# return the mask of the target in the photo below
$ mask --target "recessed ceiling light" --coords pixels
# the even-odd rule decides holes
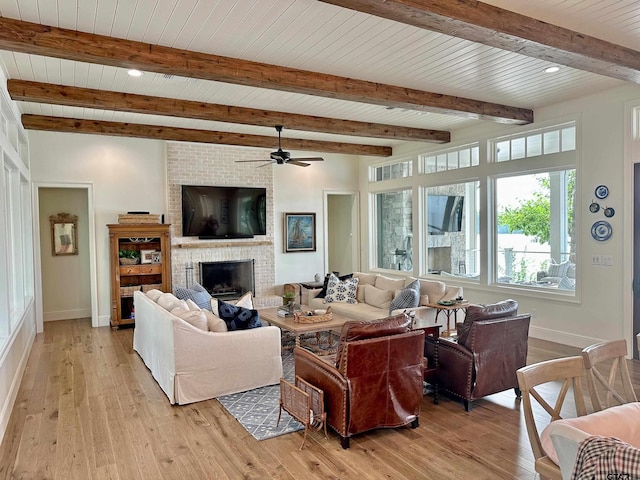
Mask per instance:
[[[128,71],[128,75],[134,77],[139,77],[143,75],[143,72],[139,70],[135,69],[131,69],[129,70]]]
[[[560,70],[561,69],[557,66],[551,66],[553,67],[549,67],[544,70],[545,73],[554,73]]]

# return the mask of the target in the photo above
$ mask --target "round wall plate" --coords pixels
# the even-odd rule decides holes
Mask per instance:
[[[591,213],[597,213],[600,209],[600,205],[596,202],[594,201],[589,205],[589,209]]]
[[[612,228],[609,222],[601,220],[594,223],[591,228],[591,234],[593,238],[597,241],[606,241],[611,237],[612,233]]]
[[[603,199],[607,197],[609,193],[609,190],[607,186],[604,185],[600,185],[596,187],[595,192],[595,196],[599,199]]]
[[[604,210],[604,215],[609,218],[614,216],[615,214],[615,210],[611,207],[606,207]]]

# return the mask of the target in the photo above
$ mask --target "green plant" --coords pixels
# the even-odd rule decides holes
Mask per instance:
[[[288,299],[294,299],[296,295],[295,292],[289,291],[288,292],[284,292],[283,297],[287,298]]]
[[[129,258],[133,259],[136,258],[140,258],[140,252],[136,250],[132,250],[124,249],[123,250],[119,250],[119,257],[122,258]]]

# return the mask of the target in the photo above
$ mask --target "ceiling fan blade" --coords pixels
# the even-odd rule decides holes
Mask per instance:
[[[275,163],[274,161],[268,161],[262,165],[261,165],[256,168],[261,168],[266,166],[271,165]]]
[[[285,163],[305,167],[309,166],[310,164],[302,162],[301,162],[296,159],[297,160],[290,160],[287,162]]]
[[[309,157],[307,158],[294,158],[290,160],[309,162],[307,161],[324,161],[324,159],[320,157]]]
[[[268,159],[263,159],[259,160],[244,160],[236,161],[236,163],[254,162],[270,162],[270,160]]]

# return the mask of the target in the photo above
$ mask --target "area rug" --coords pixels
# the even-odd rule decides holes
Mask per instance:
[[[234,394],[218,397],[217,399],[226,410],[233,415],[252,436],[258,440],[263,440],[303,429],[303,425],[291,417],[284,409],[278,426],[276,426],[279,411],[280,385],[272,385]],[[293,383],[294,377],[294,365],[292,349],[283,350],[283,375],[285,379]]]

